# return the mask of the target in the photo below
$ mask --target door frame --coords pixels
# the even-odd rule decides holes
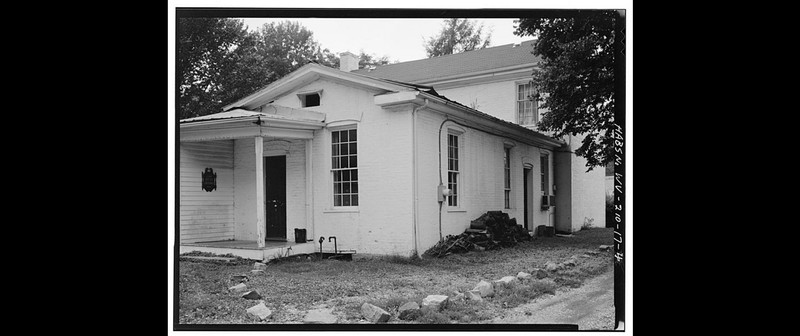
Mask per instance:
[[[265,241],[287,241],[288,237],[287,188],[288,184],[287,182],[288,178],[286,170],[288,155],[285,151],[273,151],[269,152],[265,151],[262,157],[264,180],[263,182],[264,186],[264,209]],[[265,229],[269,227],[268,219],[270,218],[268,215],[268,200],[267,196],[269,193],[269,188],[267,188],[267,182],[269,178],[267,172],[269,168],[267,164],[268,158],[273,158],[276,157],[284,157],[284,168],[283,181],[284,185],[283,192],[283,212],[284,210],[283,219],[283,231],[282,236],[270,236],[270,231]]]

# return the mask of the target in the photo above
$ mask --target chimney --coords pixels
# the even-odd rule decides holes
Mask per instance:
[[[359,66],[359,60],[357,56],[348,51],[340,54],[340,65],[339,70],[349,72],[354,70],[358,70]]]

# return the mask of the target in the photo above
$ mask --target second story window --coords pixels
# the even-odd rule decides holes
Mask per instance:
[[[524,84],[517,84],[516,104],[517,118],[518,125],[535,125],[538,121],[538,103],[535,99],[536,92],[531,82]]]

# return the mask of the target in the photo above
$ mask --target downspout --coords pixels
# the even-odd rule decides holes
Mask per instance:
[[[416,123],[416,112],[421,110],[427,108],[429,102],[426,97],[424,105],[420,107],[414,107],[412,110],[412,179],[413,182],[412,187],[413,200],[412,209],[413,244],[413,250],[415,255],[419,256],[418,245],[418,231],[417,227],[418,219],[417,221],[418,211],[418,202],[417,183],[418,185],[417,148]]]

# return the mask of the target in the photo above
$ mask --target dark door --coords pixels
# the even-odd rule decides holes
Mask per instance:
[[[267,240],[286,240],[286,156],[269,156],[264,158],[265,203],[266,237]]]
[[[527,230],[531,231],[531,226],[529,223],[529,197],[530,199],[529,192],[530,190],[529,185],[530,179],[531,169],[524,168],[523,171],[523,192],[524,214],[524,226]]]

